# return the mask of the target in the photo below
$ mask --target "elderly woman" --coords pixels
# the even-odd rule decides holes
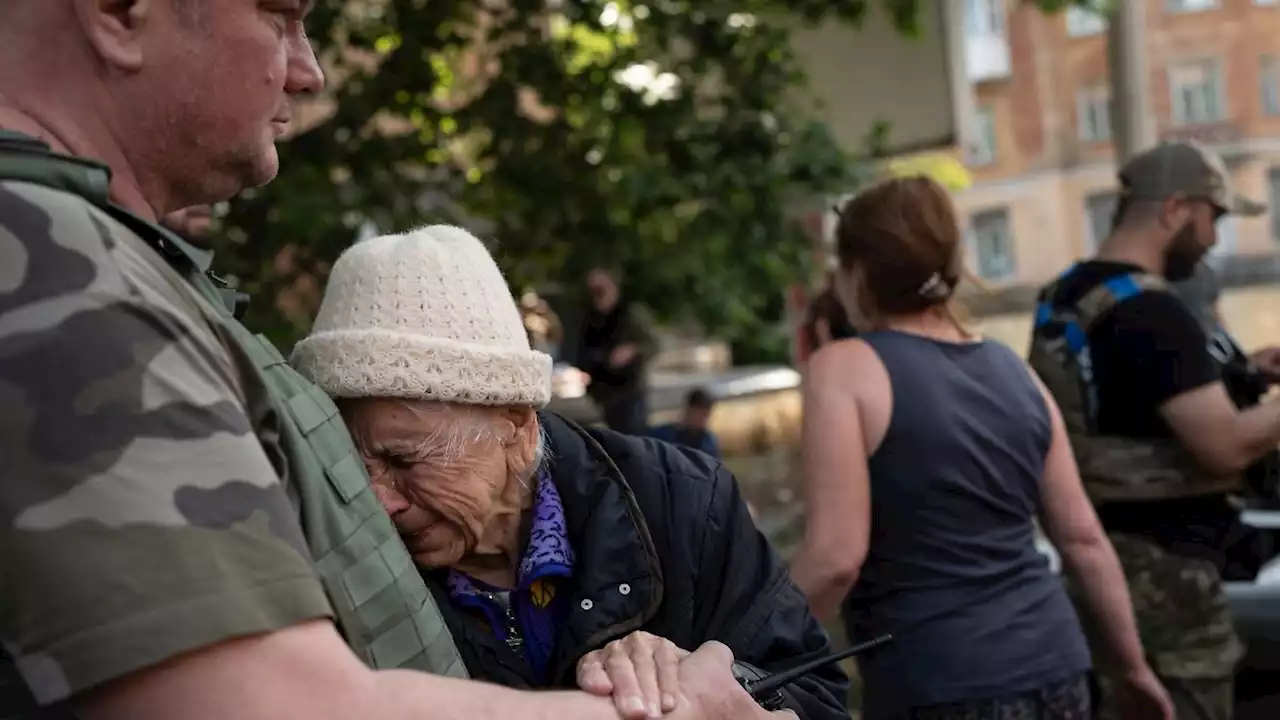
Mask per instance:
[[[313,333],[298,345],[291,360],[337,400],[361,450],[378,495],[439,601],[473,677],[513,687],[577,687],[613,698],[626,717],[655,717],[675,707],[679,689],[674,669],[686,651],[714,639],[732,649],[740,672],[774,673],[830,652],[828,638],[751,519],[732,475],[710,457],[665,443],[580,427],[540,408],[549,401],[552,360],[530,348],[518,308],[498,268],[479,240],[455,227],[433,226],[402,235],[376,238],[353,245],[335,264]],[[844,718],[847,681],[839,667],[828,665],[784,687],[778,711],[810,720]]]

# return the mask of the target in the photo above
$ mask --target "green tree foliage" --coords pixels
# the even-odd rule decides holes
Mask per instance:
[[[665,320],[696,319],[714,335],[734,341],[741,358],[756,359],[781,352],[786,342],[777,328],[785,284],[806,276],[811,242],[796,223],[797,208],[829,191],[849,189],[856,164],[840,151],[823,125],[788,101],[802,77],[790,47],[787,17],[813,23],[833,16],[857,25],[874,1],[887,8],[899,31],[913,36],[921,0],[320,0],[307,26],[329,70],[331,115],[281,146],[282,171],[274,183],[233,200],[219,242],[219,268],[241,278],[241,288],[255,296],[248,321],[287,348],[306,330],[316,296],[295,293],[299,277],[322,279],[328,266],[369,221],[385,232],[433,222],[480,222],[481,235],[495,239],[498,258],[515,286],[558,282],[575,291],[586,269],[599,262],[624,269],[629,291]]]

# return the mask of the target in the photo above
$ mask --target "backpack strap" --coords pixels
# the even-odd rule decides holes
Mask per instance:
[[[1063,323],[1062,333],[1069,350],[1074,354],[1078,354],[1084,350],[1089,332],[1118,305],[1126,300],[1145,292],[1169,290],[1165,279],[1151,273],[1137,272],[1110,277],[1087,292],[1073,305],[1066,308],[1067,313],[1062,313],[1063,308],[1054,304],[1053,300],[1061,283],[1079,267],[1073,266],[1041,292],[1037,298],[1034,314],[1033,324],[1035,331],[1055,322]]]
[[[1168,286],[1165,280],[1153,274],[1144,272],[1138,272],[1110,277],[1086,293],[1076,304],[1074,309],[1077,321],[1086,335],[1119,304],[1126,300],[1146,292],[1167,290]]]
[[[0,180],[24,182],[46,187],[75,195],[95,206],[132,231],[161,254],[175,269],[188,278],[203,276],[213,283],[195,283],[202,294],[219,306],[226,307],[232,315],[249,297],[209,272],[214,254],[210,251],[196,247],[166,228],[145,219],[111,201],[109,194],[111,172],[108,166],[92,160],[54,152],[47,143],[17,132],[0,130]]]

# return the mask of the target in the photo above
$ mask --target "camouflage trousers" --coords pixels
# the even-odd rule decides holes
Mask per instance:
[[[1052,683],[1034,691],[1007,696],[913,708],[909,714],[910,720],[1088,720],[1092,717],[1089,686],[1086,677],[1082,675],[1066,681]]]
[[[1231,720],[1233,713],[1233,680],[1236,667],[1244,652],[1244,645],[1236,634],[1217,568],[1211,562],[1174,555],[1143,537],[1121,534],[1109,535],[1124,570],[1142,643],[1150,665],[1164,683],[1174,701],[1178,720]],[[1095,655],[1095,668],[1108,667],[1098,653],[1106,647],[1084,608],[1081,588],[1069,581],[1068,587]],[[1104,720],[1122,720],[1115,704],[1116,679],[1100,669],[1098,675],[1101,697],[1098,717]]]

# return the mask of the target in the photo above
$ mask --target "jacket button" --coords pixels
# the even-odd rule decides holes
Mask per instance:
[[[583,599],[580,604],[581,610],[588,611],[592,609],[594,605],[592,599]]]
[[[631,591],[630,585],[626,583],[623,583],[618,586],[618,592],[623,595],[628,595]]]

